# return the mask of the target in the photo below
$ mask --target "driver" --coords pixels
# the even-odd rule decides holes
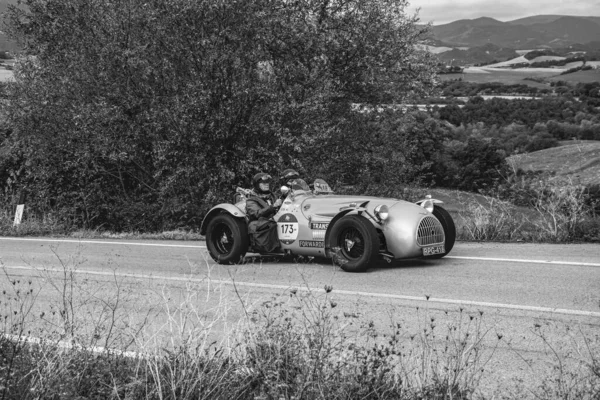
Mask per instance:
[[[282,203],[282,199],[276,199],[275,195],[271,192],[272,177],[265,173],[257,173],[252,180],[253,188],[252,192],[246,201],[246,213],[249,219],[248,226],[251,244],[254,250],[261,253],[272,253],[279,251],[279,240],[277,234],[277,223],[271,218],[278,210]]]

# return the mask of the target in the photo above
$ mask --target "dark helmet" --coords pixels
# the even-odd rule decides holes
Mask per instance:
[[[287,182],[288,181],[299,178],[299,174],[296,170],[292,169],[286,169],[282,172],[281,179]]]
[[[272,181],[272,177],[269,175],[265,173],[258,173],[253,177],[252,182],[253,186],[255,190],[258,194],[267,194],[271,192],[271,190],[270,186]],[[263,191],[260,187],[261,182],[262,183],[267,183],[268,185],[268,189]]]

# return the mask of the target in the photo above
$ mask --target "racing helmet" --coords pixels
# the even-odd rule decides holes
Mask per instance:
[[[259,173],[253,176],[252,182],[254,190],[259,194],[269,194],[271,191],[271,187],[272,177],[265,173]]]
[[[292,169],[286,169],[282,172],[281,179],[286,182],[299,178],[299,174],[296,170]]]

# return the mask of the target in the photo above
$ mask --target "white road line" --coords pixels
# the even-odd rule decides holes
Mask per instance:
[[[585,266],[600,267],[600,263],[573,262],[566,261],[544,260],[539,260],[517,259],[495,258],[477,257],[455,256],[447,256],[444,258],[451,259],[478,260],[479,261],[497,261],[502,262],[525,263],[543,264],[562,265],[581,266]]]
[[[25,241],[54,242],[59,242],[83,244],[97,244],[120,245],[137,246],[160,247],[183,248],[206,248],[206,246],[198,245],[171,244],[151,243],[129,242],[94,240],[59,239],[33,238],[15,238],[1,237],[0,240]],[[516,263],[544,264],[555,265],[585,266],[600,267],[600,263],[572,262],[566,261],[527,259],[494,258],[480,257],[453,256],[446,256],[445,259],[457,259],[483,261],[490,261]]]
[[[33,344],[45,344],[52,343],[63,349],[73,349],[90,351],[95,354],[104,354],[109,353],[119,355],[128,358],[141,358],[145,356],[140,353],[129,351],[123,351],[115,349],[108,349],[104,347],[96,346],[90,346],[88,347],[67,341],[50,341],[36,337],[30,336],[21,336],[10,334],[0,333],[0,337],[3,337],[14,342],[28,343]]]
[[[114,241],[94,240],[59,239],[35,238],[11,238],[1,237],[0,241],[4,240],[15,241],[26,241],[49,242],[62,242],[66,243],[87,244],[102,244],[117,245],[140,246],[168,247],[179,248],[206,248],[206,246],[194,245],[172,244],[151,243],[129,242]]]
[[[437,298],[433,297],[425,298],[421,296],[412,296],[392,294],[355,291],[341,290],[336,289],[334,293],[344,295],[391,299],[398,300],[414,301],[428,303],[453,304],[452,305],[528,311],[555,314],[561,314],[573,316],[582,316],[600,318],[600,312],[580,310],[533,306],[497,303],[461,300]],[[210,279],[211,280],[188,277],[174,277],[154,275],[147,275],[100,271],[77,270],[76,273],[100,276],[123,277],[141,279],[152,279],[164,281],[183,282],[193,282],[197,283],[208,282],[212,285],[224,285],[256,288],[286,290],[294,289],[298,291],[309,292],[321,291],[325,289],[312,289],[304,287],[297,287],[286,285],[218,280]],[[5,266],[2,268],[21,270],[38,271],[37,269],[25,266]],[[43,271],[62,272],[62,269],[44,268]]]

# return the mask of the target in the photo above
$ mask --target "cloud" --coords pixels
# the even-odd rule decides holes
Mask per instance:
[[[413,14],[417,8],[421,9],[419,13],[422,22],[432,22],[437,25],[461,19],[472,19],[484,16],[506,21],[534,15],[550,15],[554,14],[565,15],[600,16],[600,0],[545,0],[542,7],[538,1],[532,2],[526,2],[519,0],[411,0],[407,12]]]

